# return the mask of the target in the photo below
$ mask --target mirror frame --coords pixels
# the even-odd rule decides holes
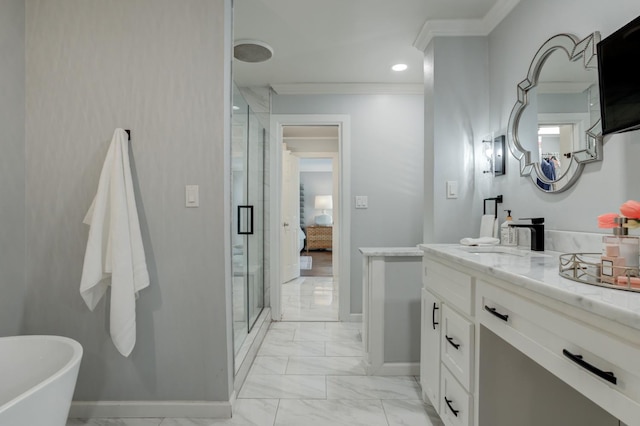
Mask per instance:
[[[597,69],[596,45],[600,40],[600,32],[595,32],[581,40],[570,34],[559,34],[550,38],[539,48],[530,65],[526,78],[517,85],[517,100],[510,114],[507,130],[508,147],[511,153],[519,162],[521,177],[529,176],[537,189],[547,193],[558,193],[569,189],[578,179],[581,174],[585,164],[602,160],[602,139],[601,120],[599,119],[585,131],[586,147],[571,153],[570,163],[565,172],[558,179],[551,181],[544,175],[539,160],[532,161],[531,152],[522,146],[518,134],[518,128],[522,114],[529,104],[529,91],[538,85],[539,76],[545,62],[552,53],[559,50],[565,52],[568,61],[575,62],[581,59],[585,69]],[[550,186],[547,191],[537,184],[538,180]],[[573,174],[569,174],[573,169]]]

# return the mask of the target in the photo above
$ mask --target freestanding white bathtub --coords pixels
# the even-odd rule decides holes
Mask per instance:
[[[56,336],[17,336],[0,338],[0,426],[65,426],[75,386],[83,350],[79,343],[69,338]]]

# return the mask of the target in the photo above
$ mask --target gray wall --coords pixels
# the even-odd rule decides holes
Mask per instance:
[[[549,37],[562,32],[573,33],[582,38],[595,31],[600,31],[603,38],[640,14],[640,3],[633,0],[616,0],[605,3],[594,0],[577,3],[573,1],[523,0],[490,36],[491,114],[491,128],[505,127],[516,96],[516,84],[524,78],[532,58],[539,46]],[[631,182],[637,181],[638,175],[636,164],[640,147],[640,132],[633,132],[604,138],[604,162],[586,165],[582,176],[574,187],[559,195],[546,194],[536,189],[530,180],[520,177],[517,172],[517,162],[509,156],[507,179],[496,179],[495,185],[512,207],[518,209],[522,216],[544,216],[549,229],[598,232],[596,217],[600,214],[617,210],[625,200],[640,198],[640,188]]]
[[[274,95],[272,99],[272,114],[345,114],[351,116],[351,195],[368,195],[369,208],[355,210],[353,199],[351,203],[351,247],[347,248],[351,258],[351,277],[350,281],[351,313],[362,313],[362,255],[358,252],[358,247],[414,246],[422,241],[423,171],[423,97],[419,95]]]
[[[496,196],[478,178],[474,165],[477,147],[488,133],[488,109],[487,40],[483,37],[446,37],[433,40],[425,57],[425,103],[425,183],[425,187],[430,186],[425,201],[425,242],[455,242],[465,237],[477,237],[483,205],[482,199]],[[446,199],[446,181],[458,182],[459,196],[455,199]]]
[[[491,128],[505,127],[516,96],[516,84],[524,78],[532,58],[539,46],[550,37],[558,33],[567,32],[583,38],[594,31],[600,31],[603,38],[640,14],[640,3],[633,0],[615,0],[605,3],[595,0],[579,2],[565,0],[559,1],[522,0],[514,10],[490,35],[491,114]],[[640,199],[640,187],[634,184],[638,177],[637,164],[640,147],[640,131],[605,137],[603,162],[586,165],[582,176],[574,187],[559,195],[545,194],[535,188],[531,181],[518,175],[516,161],[509,156],[507,179],[496,179],[495,185],[512,207],[517,208],[524,217],[545,216],[548,229],[598,232],[596,217],[600,214],[617,211],[620,205],[628,199]]]
[[[321,214],[320,210],[315,209],[315,195],[332,195],[333,188],[332,185],[332,172],[300,172],[300,183],[304,185],[304,217],[306,226],[313,225],[315,222],[315,216]],[[333,215],[333,211],[328,211],[328,215]]]
[[[0,221],[0,288],[3,292],[0,296],[0,336],[20,334],[23,329],[24,277],[25,223],[25,148],[24,144],[25,96],[24,18],[25,8],[23,0],[0,0],[0,73],[0,145],[2,149],[0,157]]]
[[[615,0],[606,3],[595,0],[576,1],[570,0],[521,0],[519,4],[488,37],[479,37],[488,43],[488,52],[476,55],[477,62],[469,61],[466,67],[445,68],[450,74],[437,72],[448,62],[443,57],[455,56],[462,64],[471,59],[472,44],[482,42],[473,37],[435,38],[425,52],[425,61],[428,65],[435,61],[436,73],[426,79],[426,88],[438,95],[452,90],[452,76],[467,90],[469,84],[475,82],[466,95],[458,96],[455,103],[459,110],[449,109],[444,121],[436,100],[436,123],[425,121],[425,129],[436,127],[435,133],[453,123],[472,123],[467,133],[480,135],[490,132],[504,134],[510,113],[516,98],[516,85],[525,78],[530,62],[540,45],[550,37],[559,33],[572,33],[582,38],[595,31],[600,31],[603,38],[640,14],[640,4],[635,0]],[[425,241],[454,242],[461,235],[460,228],[464,228],[465,232],[478,233],[482,198],[503,193],[505,202],[500,207],[514,210],[514,217],[544,216],[548,229],[591,232],[598,232],[596,216],[603,213],[616,211],[625,200],[640,198],[640,187],[635,184],[640,176],[637,164],[640,152],[640,131],[606,137],[604,144],[604,161],[587,165],[578,183],[567,191],[556,195],[544,193],[536,189],[530,179],[519,176],[517,160],[507,155],[506,175],[497,177],[483,174],[477,167],[471,178],[476,181],[474,187],[463,188],[474,191],[470,222],[476,227],[472,230],[456,216],[444,215],[439,205],[455,204],[456,208],[446,211],[459,211],[458,204],[464,205],[464,200],[452,203],[436,194],[433,216],[428,205],[425,211]],[[451,165],[450,175],[468,174],[465,159],[469,150],[467,139],[450,136],[434,140],[436,163],[442,154],[457,158]],[[430,166],[428,157],[425,162],[425,179],[448,180],[439,173],[437,166]],[[487,101],[473,112],[466,106],[479,104],[478,91],[488,81]],[[432,100],[425,100],[425,110],[429,110]],[[481,138],[477,138],[475,150],[477,154]],[[504,221],[505,213],[500,210],[500,221]],[[438,182],[435,189],[443,188],[444,183]],[[433,239],[426,231],[433,228]]]
[[[75,396],[75,400],[186,400],[227,401],[232,387],[229,325],[229,165],[228,138],[230,109],[230,2],[223,0],[112,0],[27,0],[26,19],[26,153],[26,258],[27,267],[26,330],[29,334],[50,333],[74,337],[85,347]],[[137,300],[137,344],[129,359],[116,352],[108,333],[108,301],[103,299],[93,313],[88,310],[78,292],[88,229],[81,221],[96,191],[100,170],[115,127],[132,129],[131,155],[135,190],[151,282]],[[200,184],[200,208],[184,208],[184,185]]]

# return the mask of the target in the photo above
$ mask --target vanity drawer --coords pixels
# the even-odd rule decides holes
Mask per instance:
[[[474,352],[474,324],[466,319],[444,303],[442,306],[440,352],[441,350],[441,361],[460,382],[467,390],[471,389],[473,374]]]
[[[433,261],[426,259],[423,262],[424,270],[423,285],[441,296],[448,302],[466,314],[472,316],[474,307],[474,298],[473,287],[474,277],[449,267]]]
[[[473,423],[473,408],[472,404],[473,400],[471,396],[457,381],[447,368],[443,366],[442,370],[441,385],[440,416],[446,426],[471,426]]]
[[[624,422],[636,425],[640,417],[640,345],[619,338],[524,297],[496,287],[482,281],[477,282],[477,317],[479,322],[559,378]],[[640,342],[640,332],[634,341]]]

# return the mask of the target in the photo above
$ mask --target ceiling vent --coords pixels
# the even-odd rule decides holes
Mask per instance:
[[[264,62],[270,59],[273,55],[273,49],[266,43],[255,40],[240,40],[234,43],[234,58],[240,61],[254,63]]]

